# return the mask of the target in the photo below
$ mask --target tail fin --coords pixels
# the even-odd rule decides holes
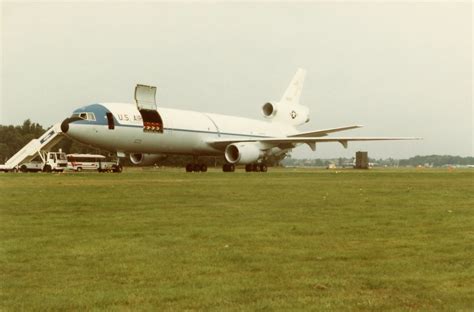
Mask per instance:
[[[276,122],[293,126],[301,125],[309,121],[309,109],[305,106],[299,104],[300,97],[303,86],[306,70],[299,68],[290,83],[283,96],[279,102],[267,102],[262,107],[262,112],[265,118],[269,119],[273,122]]]
[[[285,104],[290,104],[290,105],[294,104],[298,105],[299,103],[301,93],[303,88],[306,71],[303,69],[299,68],[294,76],[285,92],[280,101],[280,103]]]

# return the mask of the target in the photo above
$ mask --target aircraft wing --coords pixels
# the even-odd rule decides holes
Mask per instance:
[[[279,137],[271,138],[266,137],[264,138],[254,138],[218,139],[208,140],[208,144],[209,144],[219,149],[225,149],[226,146],[233,143],[252,142],[258,142],[282,148],[292,148],[299,144],[308,144],[313,151],[316,149],[316,143],[335,142],[340,142],[346,149],[349,141],[374,141],[397,140],[418,140],[422,138],[410,137],[285,137],[277,138]]]
[[[342,131],[359,128],[364,127],[361,125],[353,125],[351,126],[347,126],[343,127],[333,128],[318,130],[307,132],[303,132],[287,136],[290,137],[318,137],[325,136],[330,133]]]

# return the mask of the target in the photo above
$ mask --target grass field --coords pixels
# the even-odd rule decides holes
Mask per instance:
[[[270,168],[268,174],[237,172],[185,173],[180,169],[126,171],[121,174],[75,173],[59,174],[0,174],[0,235],[1,311],[36,310],[64,311],[99,310],[213,310],[246,311],[250,310],[393,311],[474,311],[474,170],[403,170],[337,171]]]

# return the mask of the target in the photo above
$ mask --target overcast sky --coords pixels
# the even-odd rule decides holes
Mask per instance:
[[[2,3],[1,36],[2,54],[0,124],[20,124],[27,118],[46,126],[62,120],[78,107],[97,102],[132,102],[135,83],[157,85],[159,106],[236,115],[260,119],[262,105],[269,100],[279,100],[298,67],[306,68],[307,76],[301,99],[302,104],[310,107],[312,121],[300,129],[309,130],[362,123],[365,128],[341,133],[350,136],[421,136],[424,141],[352,143],[347,150],[335,143],[319,144],[315,154],[306,146],[294,150],[293,157],[352,157],[357,150],[368,150],[371,157],[391,157],[400,158],[430,154],[473,155],[472,2],[306,2],[298,3],[238,2],[230,3],[194,2],[7,2]]]

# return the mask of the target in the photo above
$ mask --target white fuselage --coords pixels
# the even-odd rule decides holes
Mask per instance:
[[[85,120],[70,123],[67,135],[82,142],[111,151],[130,153],[168,154],[211,155],[222,155],[222,151],[208,144],[208,140],[231,138],[229,139],[249,139],[287,136],[297,132],[294,128],[288,125],[225,115],[164,108],[159,108],[158,111],[163,121],[163,133],[143,131],[143,121],[140,113],[134,104],[116,103],[100,103],[81,108],[74,113],[92,111],[95,115],[95,120]],[[114,116],[114,129],[109,129],[106,120],[107,111]]]

